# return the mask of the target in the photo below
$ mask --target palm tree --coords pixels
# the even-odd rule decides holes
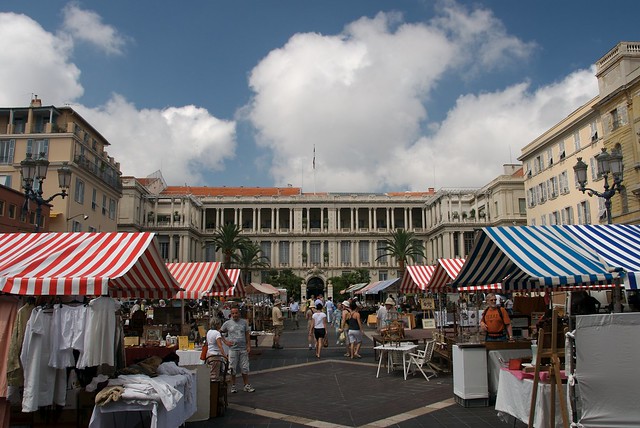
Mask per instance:
[[[243,276],[245,283],[250,283],[250,276],[249,271],[253,268],[266,268],[270,266],[269,260],[266,256],[261,255],[262,251],[258,244],[251,242],[247,242],[239,251],[239,253],[234,253],[232,257],[235,262],[243,272]]]
[[[388,256],[394,257],[398,262],[400,274],[401,277],[404,273],[406,262],[410,259],[414,261],[419,257],[424,257],[424,247],[420,240],[416,238],[414,233],[403,229],[397,229],[391,233],[391,237],[383,241],[383,246],[377,249],[384,252],[377,257],[376,260]]]
[[[228,223],[216,229],[212,242],[215,246],[215,251],[221,250],[223,257],[223,266],[227,269],[231,267],[232,260],[237,251],[241,250],[251,242],[245,237],[241,236],[241,229],[237,224]]]

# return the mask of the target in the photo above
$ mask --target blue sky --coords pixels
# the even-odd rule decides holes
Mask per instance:
[[[612,2],[607,8],[593,1],[506,1],[332,0],[326,1],[256,0],[172,2],[161,0],[86,2],[4,0],[0,8],[0,39],[4,42],[0,74],[0,106],[25,106],[35,93],[48,105],[72,105],[112,143],[107,152],[121,162],[122,174],[144,177],[160,169],[169,185],[248,186],[303,186],[304,191],[338,191],[349,192],[423,190],[429,187],[480,187],[502,172],[502,164],[517,161],[521,148],[598,93],[593,64],[619,42],[640,40],[636,31],[639,2]],[[313,146],[316,150],[316,170],[312,169]]]

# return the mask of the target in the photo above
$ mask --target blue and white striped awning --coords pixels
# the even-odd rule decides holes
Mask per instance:
[[[566,226],[569,231],[585,245],[594,250],[609,266],[622,269],[625,273],[624,278],[625,288],[630,289],[638,289],[640,281],[640,225],[633,225],[616,224],[612,225],[596,225]]]
[[[364,294],[369,295],[376,294],[399,282],[399,278],[393,278],[395,279],[383,280],[385,281],[380,281],[369,289],[364,290]]]
[[[622,266],[607,263],[603,257],[577,237],[577,230],[585,226],[524,226],[522,227],[488,227],[481,230],[469,255],[458,276],[450,285],[455,286],[470,286],[501,282],[504,290],[551,288],[575,285],[613,284],[621,275]],[[584,231],[583,237],[590,234]],[[618,241],[617,246],[625,245]]]

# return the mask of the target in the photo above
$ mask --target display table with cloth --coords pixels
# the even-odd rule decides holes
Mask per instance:
[[[487,362],[488,384],[490,396],[495,398],[498,390],[499,377],[501,369],[504,367],[500,360],[504,361],[507,365],[510,359],[526,358],[531,359],[532,355],[531,348],[528,349],[510,349],[492,350],[488,351]]]
[[[180,426],[195,413],[197,402],[197,383],[195,373],[188,374],[168,375],[164,374],[151,378],[144,376],[123,376],[110,380],[117,382],[124,377],[132,382],[131,387],[125,385],[124,392],[118,401],[111,401],[104,405],[95,405],[89,425],[90,428],[123,428],[141,426],[153,428],[175,428]],[[143,383],[137,384],[135,388],[133,382],[146,380],[144,378],[150,379],[161,391],[155,389],[153,393],[148,394],[138,393],[136,387],[140,385],[147,386]],[[177,393],[169,394],[165,391],[177,391]]]
[[[163,359],[168,355],[178,349],[177,346],[169,346],[165,347],[155,346],[132,346],[130,347],[125,347],[125,362],[126,366],[129,366],[145,359],[152,356],[157,356]]]
[[[505,369],[501,369],[499,375],[499,381],[495,409],[500,417],[508,421],[508,417],[504,414],[510,415],[525,423],[528,423],[533,385],[533,373],[524,373],[520,371],[512,371]],[[538,384],[537,398],[535,408],[534,427],[548,427],[549,423],[551,386],[548,382],[548,372],[541,372],[540,375],[541,380]],[[563,383],[563,393],[556,392],[556,400],[555,427],[563,427],[562,415],[560,409],[560,399],[567,400],[566,385]]]
[[[406,380],[407,376],[407,354],[417,349],[418,345],[409,342],[397,344],[397,343],[376,346],[374,349],[380,352],[380,357],[379,359],[376,377],[378,378],[382,362],[386,355],[387,358],[387,373],[397,364],[394,364],[394,352],[396,357],[401,354],[404,380]]]
[[[204,364],[204,360],[200,360],[201,350],[177,350],[176,353],[179,358],[179,366],[186,366],[199,365]]]

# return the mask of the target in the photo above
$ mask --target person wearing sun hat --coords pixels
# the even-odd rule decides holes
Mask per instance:
[[[282,332],[284,328],[284,317],[281,310],[281,305],[282,303],[280,299],[275,299],[272,310],[272,319],[274,335],[272,348],[277,349],[284,349],[280,344],[280,339]]]
[[[377,327],[379,331],[387,327],[391,323],[392,319],[397,318],[397,312],[394,310],[395,302],[392,297],[388,296],[384,303],[379,309],[376,314],[377,322]]]

